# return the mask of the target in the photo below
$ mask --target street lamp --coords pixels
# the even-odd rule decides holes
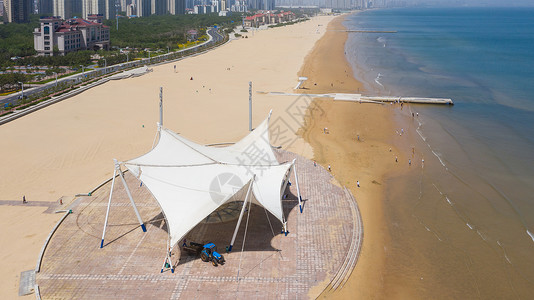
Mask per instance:
[[[127,57],[127,63],[129,60],[129,52],[126,53]]]
[[[83,65],[79,65],[82,67],[82,75],[84,75],[84,66]]]
[[[106,58],[103,58],[105,62],[104,71],[105,75],[107,72],[107,62]]]
[[[57,77],[57,73],[55,72],[53,72],[55,76],[55,82],[56,88],[58,84]]]
[[[167,46],[168,52],[169,54],[170,51],[169,46]]]
[[[17,83],[21,84],[22,91],[21,92],[21,97],[22,95],[21,99],[24,99],[24,91],[23,82],[19,82]]]

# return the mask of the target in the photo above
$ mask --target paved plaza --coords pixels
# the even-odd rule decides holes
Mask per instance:
[[[296,158],[300,189],[304,203],[303,214],[299,210],[295,183],[289,187],[289,197],[283,200],[284,213],[288,218],[288,235],[281,234],[281,223],[262,207],[253,205],[245,214],[232,252],[226,253],[225,248],[230,243],[240,207],[230,206],[197,225],[186,237],[187,241],[202,243],[213,242],[225,257],[226,264],[215,267],[175,246],[171,257],[176,270],[173,274],[167,267],[160,273],[167,246],[166,222],[158,204],[147,188],[127,171],[125,176],[141,216],[146,225],[147,232],[142,231],[121,182],[116,180],[104,247],[99,248],[111,183],[105,184],[90,196],[79,197],[71,208],[73,213],[67,216],[52,237],[43,258],[40,272],[35,275],[42,299],[203,299],[207,298],[226,299],[315,299],[324,289],[339,285],[348,275],[356,262],[361,243],[361,223],[355,201],[347,190],[333,184],[333,179],[330,173],[307,159],[285,151],[276,151],[279,161],[284,162]]]

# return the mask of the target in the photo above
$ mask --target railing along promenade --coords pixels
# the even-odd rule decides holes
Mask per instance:
[[[109,81],[108,77],[123,71],[129,70],[144,66],[154,66],[180,60],[189,57],[204,53],[214,48],[224,44],[229,41],[229,36],[220,34],[216,29],[212,28],[207,30],[209,39],[203,43],[189,48],[163,54],[152,57],[126,62],[76,74],[46,83],[41,86],[23,91],[25,96],[33,96],[38,95],[37,99],[28,103],[21,105],[25,108],[20,109],[20,105],[9,110],[3,111],[4,116],[0,117],[0,125],[7,123],[37,110],[71,97],[93,87]],[[9,97],[2,100],[2,103],[12,103],[18,101],[21,95],[21,91]],[[48,97],[51,99],[42,101]],[[57,86],[63,87],[59,90]]]

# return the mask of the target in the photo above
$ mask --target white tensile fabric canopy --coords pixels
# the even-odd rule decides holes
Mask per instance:
[[[122,163],[145,184],[160,205],[167,221],[171,248],[200,222],[223,204],[233,201],[244,201],[248,187],[252,183],[252,201],[266,209],[283,223],[285,222],[282,208],[281,197],[293,163],[278,163],[269,141],[269,117],[251,133],[235,144],[225,147],[209,147],[197,144],[165,128],[160,128],[159,142],[151,151],[139,157]]]

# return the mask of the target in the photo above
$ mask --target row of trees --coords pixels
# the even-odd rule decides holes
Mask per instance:
[[[85,51],[80,51],[67,53],[66,55],[48,56],[30,56],[19,59],[12,62],[16,65],[25,66],[29,65],[38,66],[71,66],[78,67],[80,64],[85,66],[91,64],[91,55],[95,53],[94,51],[87,50]]]
[[[158,50],[177,49],[179,44],[184,44],[187,40],[186,32],[191,29],[198,29],[202,35],[202,29],[215,24],[231,27],[241,23],[241,15],[237,14],[227,17],[222,17],[215,14],[208,14],[204,15],[169,15],[159,16],[155,15],[147,17],[129,19],[125,18],[119,18],[119,30],[116,29],[116,20],[106,20],[105,24],[110,26],[111,45],[115,48],[126,48],[124,47]],[[39,27],[39,16],[32,14],[30,23],[11,23],[0,26],[0,68],[17,65],[77,66],[90,64],[90,56],[93,51],[81,51],[64,56],[42,57],[31,57],[36,54],[33,43],[33,29]],[[22,57],[12,61],[13,57]]]
[[[9,91],[16,90],[20,89],[21,87],[19,82],[26,82],[31,76],[21,73],[8,73],[6,74],[1,74],[0,77],[0,92],[4,93]]]
[[[170,49],[176,49],[178,44],[184,44],[187,40],[187,31],[191,29],[201,30],[209,26],[216,24],[226,27],[241,23],[241,14],[236,14],[226,17],[219,16],[216,14],[203,14],[199,15],[165,15],[161,16],[155,15],[139,18],[134,18],[130,19],[124,18],[119,18],[119,30],[116,29],[116,19],[110,20],[103,22],[110,27],[111,45],[122,48],[128,47],[133,48],[146,48],[167,50],[167,46]],[[199,32],[200,36],[205,33]]]
[[[21,57],[33,55],[36,53],[33,44],[33,29],[39,26],[39,16],[32,15],[29,23],[9,23],[0,26],[0,67],[4,67],[12,64],[11,57]]]

